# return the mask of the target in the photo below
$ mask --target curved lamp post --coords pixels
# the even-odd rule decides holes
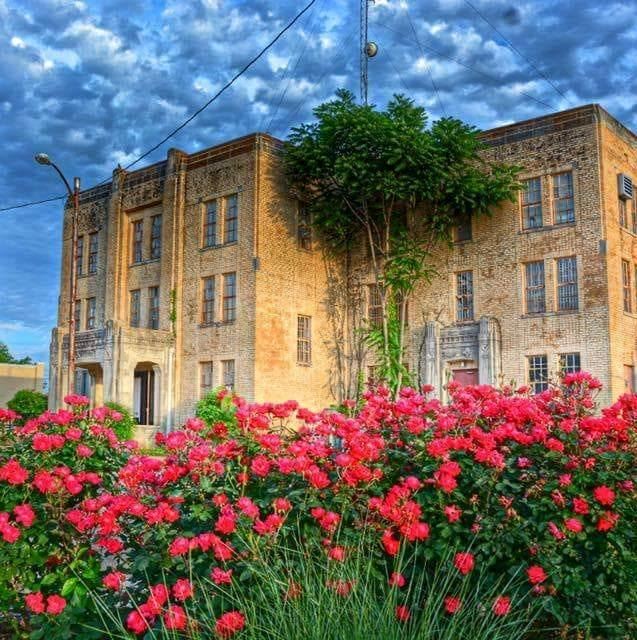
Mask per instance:
[[[36,162],[42,165],[48,165],[54,168],[64,183],[73,204],[73,209],[71,221],[72,229],[72,235],[70,257],[70,286],[69,319],[68,372],[68,393],[72,395],[74,391],[75,369],[75,347],[76,327],[75,318],[77,287],[77,258],[78,224],[77,224],[79,204],[80,182],[79,177],[74,177],[72,189],[68,181],[62,172],[46,153],[37,153],[35,157]]]

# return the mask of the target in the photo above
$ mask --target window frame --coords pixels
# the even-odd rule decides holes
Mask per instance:
[[[145,220],[141,219],[131,221],[132,229],[131,261],[132,264],[140,264],[144,262],[143,249],[144,221]]]
[[[236,384],[236,364],[234,359],[227,359],[221,361],[222,369],[222,384],[226,389],[230,391],[234,391]]]
[[[77,332],[81,331],[82,309],[81,310],[82,304],[81,306],[82,300],[77,298],[75,301],[75,314],[74,312],[75,329]]]
[[[579,310],[579,290],[577,256],[568,256],[562,257],[556,259],[556,308],[558,312],[562,312],[575,311]],[[572,273],[567,273],[566,276],[574,274],[574,279],[563,281],[561,280],[563,272],[560,265],[566,261],[569,261],[573,269]],[[563,300],[560,295],[563,290],[572,291],[570,296],[575,302],[571,301],[571,306],[563,306]],[[568,293],[566,300],[568,303]]]
[[[453,228],[453,240],[456,244],[473,241],[473,216],[470,214],[463,214],[458,217]]]
[[[312,364],[312,320],[311,316],[299,314],[297,317],[297,364],[300,365],[308,366]]]
[[[237,311],[237,272],[229,272],[223,274],[222,316],[222,322],[229,323],[236,321]]]
[[[382,299],[379,286],[375,283],[367,284],[367,313],[366,315],[369,326],[376,327],[382,326],[383,320],[382,303]]]
[[[312,233],[312,216],[309,208],[307,204],[299,202],[297,205],[297,247],[304,251],[311,251],[313,242]]]
[[[456,273],[456,322],[468,322],[473,321],[475,317],[474,302],[473,270],[464,270]],[[460,281],[468,276],[468,281],[464,282]]]
[[[628,260],[622,259],[622,280],[623,302],[623,309],[625,313],[632,313],[632,297],[631,266],[630,262]]]
[[[204,325],[209,325],[214,323],[216,315],[215,311],[216,287],[216,279],[214,275],[202,278],[201,301],[201,323]]]
[[[141,289],[129,290],[129,326],[132,328],[139,328],[141,325]],[[136,314],[136,320],[134,319]]]
[[[581,352],[568,352],[558,354],[560,372],[562,376],[572,373],[576,373],[581,371]],[[573,360],[573,365],[568,361]],[[578,364],[574,364],[575,358]]]
[[[575,222],[575,208],[574,187],[573,170],[567,170],[551,174],[552,194],[552,206],[553,224],[558,225],[571,224]],[[566,187],[567,193],[562,195],[562,189],[564,189],[564,185],[560,184],[560,178],[564,176],[568,176]],[[559,203],[570,201],[570,207],[562,211],[558,211]],[[567,220],[558,219],[565,211],[568,216]]]
[[[528,315],[537,315],[546,313],[546,275],[544,261],[542,260],[524,263],[525,306],[525,313]],[[533,265],[541,265],[541,283],[530,284],[530,270]],[[531,309],[532,295],[536,292],[541,291],[541,301],[542,299],[541,309]]]
[[[86,310],[86,320],[85,322],[86,330],[91,330],[95,329],[96,325],[96,298],[92,297],[87,299]]]
[[[527,356],[527,373],[528,385],[532,389],[534,394],[540,393],[548,389],[549,380],[548,371],[548,358],[546,354],[534,354]],[[536,379],[536,376],[539,370],[541,378]],[[538,363],[539,359],[539,366],[536,366]]]
[[[161,258],[162,248],[162,214],[156,214],[151,217],[151,231],[150,235],[149,258],[151,260],[157,260]]]
[[[88,274],[93,274],[97,273],[98,260],[99,244],[99,239],[98,232],[93,232],[89,234],[88,270]]]
[[[239,197],[237,192],[226,195],[223,199],[223,244],[230,244],[238,242],[239,212]],[[234,212],[234,215],[230,216],[228,212]],[[229,204],[234,201],[233,205]]]
[[[77,238],[76,250],[75,255],[75,264],[76,276],[83,276],[84,248],[84,236],[80,234]]]
[[[545,226],[544,221],[543,192],[541,175],[523,180],[524,185],[537,182],[537,189],[530,189],[523,188],[520,192],[521,220],[523,230],[531,230],[543,228]],[[528,213],[531,209],[539,206],[539,224],[526,224],[530,219]],[[538,200],[528,200],[529,194],[537,192]]]
[[[149,311],[148,318],[148,328],[152,330],[159,330],[160,292],[160,286],[153,286],[148,288],[148,293],[149,297],[148,302],[148,307]]]
[[[199,388],[200,394],[200,398],[204,397],[214,389],[214,364],[212,360],[207,361],[200,361],[199,365],[200,371],[200,383]],[[209,384],[205,383],[207,374],[209,378]]]
[[[209,248],[217,246],[217,242],[219,222],[219,203],[218,199],[213,199],[206,202],[204,211],[202,247],[205,248]],[[211,238],[212,242],[208,242]]]

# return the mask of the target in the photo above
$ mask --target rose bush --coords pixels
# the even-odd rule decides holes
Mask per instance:
[[[295,549],[297,559],[318,554],[337,568],[362,549],[373,559],[374,575],[390,588],[405,586],[441,564],[454,573],[440,599],[444,615],[453,616],[466,609],[467,587],[498,593],[492,602],[483,602],[481,615],[506,616],[529,594],[542,612],[537,624],[605,637],[634,637],[637,602],[636,496],[637,396],[625,395],[611,407],[595,413],[594,395],[600,383],[584,373],[567,375],[562,385],[531,397],[526,389],[450,386],[451,402],[446,405],[408,388],[394,402],[383,387],[367,394],[364,404],[347,415],[332,410],[314,414],[293,403],[250,405],[235,397],[231,412],[223,392],[224,423],[191,418],[182,429],[158,438],[165,457],[124,456],[116,442],[106,448],[99,486],[81,478],[82,490],[59,506],[54,495],[42,494],[52,505],[38,507],[50,530],[74,528],[73,536],[60,536],[44,557],[82,558],[82,564],[75,566],[73,588],[90,588],[94,600],[77,599],[78,609],[66,608],[54,619],[47,597],[64,594],[56,567],[44,567],[28,585],[7,583],[6,594],[14,609],[29,589],[34,594],[25,604],[33,616],[47,616],[49,628],[82,620],[98,627],[105,609],[121,618],[132,635],[175,633],[194,636],[207,615],[218,637],[230,637],[252,623],[221,594],[229,583],[248,593],[259,586],[258,567],[277,549]],[[7,514],[3,527],[21,530],[30,519],[29,510],[15,511],[50,482],[66,482],[55,470],[62,463],[74,478],[94,456],[83,457],[76,448],[66,462],[47,462],[70,443],[47,450],[69,426],[49,427],[60,419],[53,414],[16,436],[0,460],[0,509]],[[422,604],[405,590],[396,603],[396,623],[417,611]],[[295,591],[295,565],[281,566],[283,600]],[[84,412],[73,416],[95,440],[104,428]],[[353,585],[335,578],[331,587],[347,596]],[[10,531],[1,550],[16,548]],[[524,590],[509,580],[524,578]],[[97,441],[82,443],[95,451]]]

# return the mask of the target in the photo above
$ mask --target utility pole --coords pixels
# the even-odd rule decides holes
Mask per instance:
[[[362,104],[368,105],[368,60],[376,55],[378,51],[377,44],[368,40],[368,24],[369,4],[374,2],[374,0],[360,0],[360,96]]]

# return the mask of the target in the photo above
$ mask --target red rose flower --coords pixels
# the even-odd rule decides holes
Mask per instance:
[[[606,506],[611,506],[615,499],[615,494],[613,490],[603,484],[602,486],[596,487],[593,491],[593,496],[601,505]]]
[[[56,594],[48,596],[47,600],[47,604],[46,613],[53,615],[59,615],[63,611],[66,606],[66,600],[62,597]]]
[[[187,622],[187,617],[183,608],[177,605],[170,605],[168,609],[163,616],[165,627],[170,630],[181,630],[185,629]]]
[[[232,569],[224,570],[218,567],[213,567],[211,573],[211,577],[214,583],[218,585],[225,584],[230,584],[232,581],[232,575],[233,571]]]
[[[35,513],[32,508],[29,504],[24,504],[20,505],[17,505],[13,510],[15,517],[16,522],[27,528],[31,526],[35,521],[36,518]]]
[[[178,601],[183,601],[193,595],[193,587],[189,580],[185,579],[180,579],[173,585],[172,590],[173,595]]]
[[[393,572],[390,577],[388,582],[390,586],[395,586],[401,589],[406,583],[406,579],[401,573]]]
[[[215,626],[215,632],[222,638],[228,638],[244,628],[245,622],[245,616],[237,610],[223,613],[216,621]]]
[[[112,590],[117,591],[121,588],[124,582],[126,576],[122,572],[114,571],[105,575],[102,580],[102,584],[108,589]]]
[[[453,614],[457,612],[461,608],[462,604],[460,599],[456,597],[451,596],[447,596],[444,600],[444,605],[445,611],[449,614]]]
[[[461,574],[466,575],[474,569],[475,563],[475,559],[473,554],[466,552],[460,552],[455,555],[454,561],[454,565],[458,570]]]
[[[511,599],[507,596],[500,596],[495,599],[492,609],[495,616],[504,616],[508,614],[510,610],[511,606]]]
[[[410,612],[407,606],[402,605],[398,605],[395,610],[395,615],[397,620],[401,622],[405,622],[409,620],[410,616]]]
[[[538,565],[531,565],[527,570],[527,575],[530,583],[535,585],[543,582],[547,579],[547,575],[542,567]]]
[[[39,614],[44,613],[45,609],[45,604],[43,594],[40,592],[35,592],[25,596],[25,603],[28,609],[35,614]]]
[[[143,633],[150,628],[149,623],[139,611],[133,609],[128,615],[126,621],[126,628],[134,633],[139,635]]]

